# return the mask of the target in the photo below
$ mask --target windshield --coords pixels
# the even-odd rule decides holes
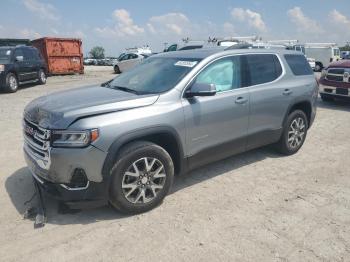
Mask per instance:
[[[8,62],[10,60],[11,54],[12,53],[11,49],[7,49],[1,48],[0,51],[0,62]]]
[[[151,57],[144,60],[144,62],[135,67],[131,70],[124,73],[114,79],[109,85],[110,88],[128,90],[138,94],[153,94],[165,92],[173,88],[199,61],[198,59],[164,58],[157,58]]]

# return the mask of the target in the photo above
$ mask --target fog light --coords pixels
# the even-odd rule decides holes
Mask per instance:
[[[69,190],[80,190],[85,189],[89,186],[89,182],[87,178],[86,174],[84,170],[80,168],[76,168],[72,176],[70,183],[65,184],[61,184],[62,187]]]

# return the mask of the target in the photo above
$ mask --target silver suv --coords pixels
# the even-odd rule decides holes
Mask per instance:
[[[144,212],[157,206],[169,192],[175,175],[185,173],[204,164],[265,145],[274,144],[283,154],[290,155],[296,153],[303,145],[307,132],[315,117],[318,88],[313,72],[302,54],[285,50],[228,50],[214,48],[164,53],[153,56],[134,68],[100,87],[79,88],[38,98],[27,106],[24,113],[24,149],[26,161],[41,190],[66,203],[72,208],[102,205],[108,202],[121,211],[131,213]]]

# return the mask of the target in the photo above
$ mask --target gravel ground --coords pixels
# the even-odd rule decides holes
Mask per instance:
[[[294,156],[282,157],[269,148],[258,149],[207,166],[176,179],[172,192],[161,206],[147,213],[135,216],[122,216],[110,208],[106,207],[67,214],[58,213],[56,201],[47,200],[48,222],[44,228],[33,230],[33,221],[21,219],[23,212],[31,204],[25,203],[33,196],[33,185],[22,154],[21,116],[24,106],[36,97],[59,90],[100,83],[113,77],[111,68],[88,67],[86,75],[55,77],[49,78],[47,85],[23,88],[15,94],[0,94],[0,127],[3,133],[0,157],[0,261],[215,261],[350,261],[350,177],[348,165],[350,158],[350,103],[340,102],[327,104],[320,101],[316,120],[301,151]]]

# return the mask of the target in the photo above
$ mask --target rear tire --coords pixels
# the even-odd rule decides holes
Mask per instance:
[[[45,71],[42,69],[41,68],[38,72],[38,83],[41,85],[45,85],[46,83],[47,78],[46,77]]]
[[[322,101],[326,102],[330,102],[334,101],[334,97],[333,97],[329,95],[324,94],[320,94],[320,96],[322,100]]]
[[[116,64],[114,67],[114,71],[116,74],[120,74],[121,73],[120,69]]]
[[[289,114],[283,128],[283,132],[279,141],[277,144],[277,148],[279,152],[285,155],[292,155],[298,152],[302,146],[306,138],[307,133],[308,129],[308,121],[306,116],[304,112],[300,110],[296,110]]]
[[[5,91],[11,93],[15,93],[18,89],[19,84],[16,75],[12,73],[8,73],[6,76],[6,80]]]
[[[131,143],[123,148],[121,150],[111,171],[110,198],[111,205],[123,213],[134,214],[145,212],[150,210],[159,205],[168,193],[172,185],[174,177],[174,167],[172,159],[166,150],[156,144],[144,141],[140,141]]]

